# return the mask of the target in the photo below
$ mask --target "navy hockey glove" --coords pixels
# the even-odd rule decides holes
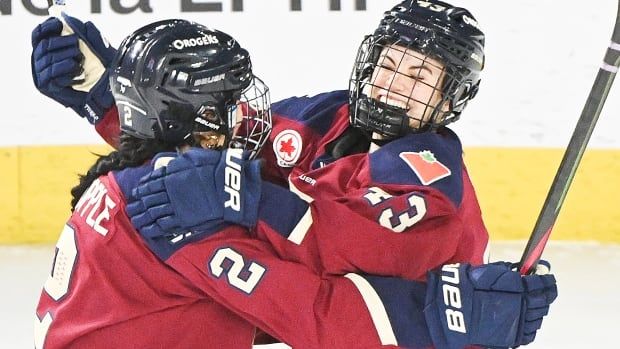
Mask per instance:
[[[37,26],[32,33],[32,47],[31,66],[34,84],[41,93],[70,108],[93,124],[102,119],[105,112],[113,105],[114,101],[109,85],[107,70],[94,70],[89,67],[98,66],[109,67],[116,52],[103,38],[97,28],[90,22],[84,23],[77,19],[63,14],[63,19],[75,34],[61,35],[63,28],[63,24],[58,18],[50,18]],[[97,72],[85,76],[90,81],[74,81],[75,77],[81,74],[84,70]],[[79,47],[80,40],[86,44],[90,49],[86,57]]]
[[[536,332],[541,326],[543,317],[548,314],[549,306],[557,296],[556,280],[552,274],[522,276],[516,270],[516,265],[504,261],[474,267],[468,264],[444,265],[440,271],[428,273],[428,288],[424,311],[430,333],[436,348],[463,348],[469,345],[477,345],[494,348],[508,348],[528,344],[534,340]]]
[[[244,153],[239,149],[229,149],[223,152],[194,148],[169,160],[167,165],[155,169],[140,180],[140,184],[132,191],[133,201],[127,205],[127,212],[134,226],[144,237],[153,238],[158,236],[175,234],[189,231],[204,232],[224,221],[249,227],[254,225],[257,219],[258,205],[261,191],[260,164],[258,160],[251,161],[247,160],[248,153]],[[156,158],[154,163],[161,162],[162,158]]]

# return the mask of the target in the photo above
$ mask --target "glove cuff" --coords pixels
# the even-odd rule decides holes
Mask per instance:
[[[424,311],[424,315],[428,326],[430,336],[435,348],[440,349],[444,349],[463,348],[470,344],[465,326],[463,312],[456,313],[455,310],[446,305],[444,301],[444,282],[441,278],[442,271],[427,273],[427,288]],[[447,314],[451,315],[451,324],[459,323],[463,325],[462,328],[464,332],[451,330],[448,325],[449,319]],[[462,322],[457,322],[458,314]],[[454,292],[455,288],[450,288],[450,292]]]
[[[229,149],[221,153],[222,157],[216,170],[216,186],[221,199],[224,205],[223,217],[225,221],[241,225],[250,228],[256,225],[258,213],[259,201],[261,197],[261,187],[260,162],[256,160],[252,161],[248,161],[245,154],[237,153],[238,149]]]
[[[86,96],[85,102],[83,106],[73,108],[79,115],[85,118],[93,125],[97,125],[100,121],[104,119],[104,116],[107,110],[111,108],[114,103],[114,99],[109,85],[108,72],[106,71],[97,82]]]

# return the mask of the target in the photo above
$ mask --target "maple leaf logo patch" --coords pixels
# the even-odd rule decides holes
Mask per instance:
[[[428,150],[417,152],[404,152],[400,153],[400,157],[405,161],[418,177],[423,185],[429,185],[443,178],[450,176],[451,172],[449,168],[437,160],[434,154]]]

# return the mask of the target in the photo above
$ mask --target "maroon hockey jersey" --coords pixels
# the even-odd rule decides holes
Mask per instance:
[[[180,240],[178,253],[167,259],[167,266],[149,250],[159,251],[156,245],[147,246],[133,228],[124,210],[127,195],[149,168],[145,166],[108,174],[94,181],[77,204],[58,241],[52,269],[43,289],[36,312],[35,348],[251,348],[255,332],[254,327],[222,306],[220,302],[289,344],[301,348],[363,348],[396,347],[399,337],[408,336],[392,329],[388,318],[395,310],[381,306],[381,300],[396,298],[372,289],[372,280],[350,273],[344,277],[321,278],[300,264],[281,260],[266,242],[248,238],[246,230],[236,226],[223,226],[220,233],[209,239],[194,239]],[[427,348],[430,341],[423,317],[424,284],[394,281],[399,290],[412,290],[407,297],[399,296],[400,304],[409,304],[405,317],[408,331]]]
[[[435,133],[411,134],[392,141],[376,150],[334,158],[334,145],[349,130],[347,91],[336,91],[312,97],[292,98],[273,104],[274,130],[261,155],[266,161],[264,168],[271,181],[286,181],[291,192],[266,185],[259,213],[259,223],[255,230],[259,238],[268,240],[283,258],[299,261],[311,267],[320,274],[340,275],[351,271],[421,280],[429,269],[455,262],[482,263],[488,239],[475,193],[462,159],[462,148],[458,137],[446,127]]]
[[[36,310],[35,333],[35,347],[39,349],[70,348],[237,348],[251,348],[255,330],[253,326],[208,297],[197,287],[173,269],[167,266],[151,253],[132,226],[124,211],[125,199],[112,175],[97,179],[82,197],[64,228],[58,241],[51,271],[45,284]]]

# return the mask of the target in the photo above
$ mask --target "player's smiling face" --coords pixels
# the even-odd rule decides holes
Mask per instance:
[[[429,119],[435,106],[441,101],[441,85],[444,75],[444,67],[442,63],[419,52],[393,44],[383,48],[380,54],[369,85],[370,97],[381,102],[407,110],[407,114],[410,118],[409,123],[411,127],[416,128]]]

